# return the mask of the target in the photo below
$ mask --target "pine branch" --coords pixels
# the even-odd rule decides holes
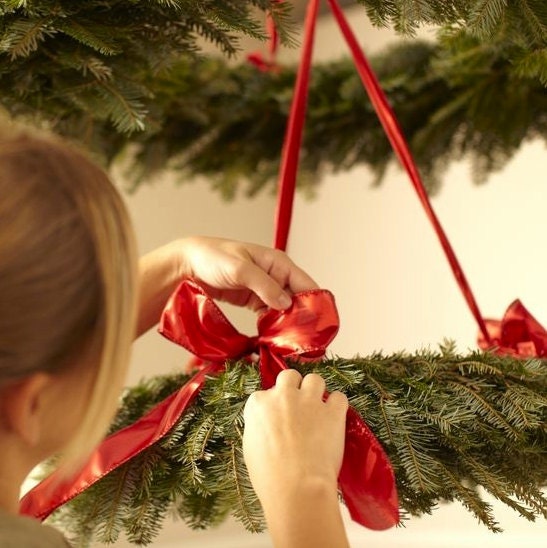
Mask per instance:
[[[106,34],[103,30],[102,36],[94,30],[92,25],[87,22],[82,21],[78,22],[73,20],[59,22],[58,28],[61,32],[72,38],[78,42],[103,55],[108,56],[113,56],[121,53],[120,46],[116,44],[114,35]]]
[[[36,0],[24,2],[11,0],[0,7],[0,95],[2,102],[15,115],[23,113],[40,118],[66,121],[67,111],[77,116],[73,105],[85,103],[85,97],[74,100],[67,88],[81,88],[92,82],[98,87],[97,94],[103,92],[104,109],[109,113],[105,117],[100,108],[90,116],[113,125],[116,130],[129,133],[142,131],[145,126],[144,116],[149,107],[152,91],[144,86],[144,80],[168,68],[176,60],[194,55],[199,51],[203,40],[213,43],[227,56],[233,56],[239,48],[238,41],[244,35],[265,40],[263,21],[256,14],[274,9],[278,23],[286,26],[280,36],[288,41],[291,32],[285,16],[290,8],[272,8],[272,0],[251,0],[234,2],[230,0],[209,0],[198,2],[186,0],[167,0],[144,2],[125,0],[75,2],[67,0]],[[140,94],[128,96],[123,88],[140,89]],[[104,93],[105,74],[109,78],[108,93]],[[10,93],[8,78],[18,84]],[[32,86],[32,79],[40,79],[40,85]],[[99,71],[80,69],[100,67]],[[21,108],[26,101],[29,108]]]
[[[102,58],[75,55],[55,58],[60,67],[52,88],[47,75],[41,72],[43,63],[36,63],[31,79],[0,66],[0,85],[3,105],[15,115],[53,120],[56,130],[86,143],[108,162],[130,150],[130,178],[133,189],[165,168],[175,171],[183,182],[199,176],[205,176],[215,190],[230,198],[242,187],[249,196],[274,183],[279,166],[279,157],[294,78],[294,67],[277,74],[264,74],[247,65],[230,67],[220,60],[200,59],[180,61],[163,75],[148,75],[139,88],[129,75],[124,81],[116,78]],[[544,52],[529,53],[494,43],[485,46],[467,36],[449,34],[436,46],[417,42],[395,46],[373,60],[430,191],[438,189],[448,163],[468,157],[474,167],[473,179],[482,183],[491,172],[500,169],[527,140],[547,137],[547,97],[542,84],[526,75],[538,73],[547,62]],[[324,172],[346,170],[357,164],[369,165],[379,182],[394,156],[367,98],[350,60],[315,66],[312,76],[309,105],[299,171],[299,188],[312,192]],[[124,135],[112,130],[113,121],[121,131],[134,131],[145,126],[145,131]],[[77,71],[81,76],[64,79],[65,71]],[[123,69],[137,74],[140,68],[127,66]]]
[[[50,18],[26,21],[15,21],[6,28],[0,41],[0,52],[8,53],[12,61],[20,57],[27,57],[38,49],[40,42],[42,42],[48,37],[53,37],[56,31],[52,28]]]
[[[485,41],[497,36],[510,34],[513,43],[525,44],[530,47],[546,47],[547,12],[546,5],[542,0],[518,0],[512,3],[505,0],[356,0],[365,6],[368,15],[373,23],[379,26],[393,26],[397,32],[412,36],[419,27],[425,25],[442,26],[460,31],[462,30]]]
[[[534,40],[545,45],[545,41],[547,40],[547,8],[544,2],[533,0],[517,0],[515,8],[516,8],[520,11],[521,15],[524,14],[524,19],[525,25],[531,33],[534,38]]]
[[[470,23],[476,35],[482,38],[489,38],[493,36],[495,30],[500,24],[505,14],[507,0],[502,1],[482,0],[478,0],[471,10],[470,17]]]
[[[475,490],[464,485],[455,475],[445,468],[443,474],[447,481],[447,490],[452,491],[454,499],[462,503],[463,506],[476,517],[478,521],[484,524],[493,532],[498,533],[503,531],[494,517],[492,505],[478,498]]]
[[[304,373],[318,370],[325,379],[328,390],[343,390],[358,413],[363,416],[388,453],[395,471],[403,519],[433,512],[440,502],[459,501],[492,531],[500,531],[491,506],[482,499],[478,485],[527,519],[547,518],[547,499],[541,489],[547,485],[547,364],[538,360],[521,360],[476,352],[466,356],[457,355],[448,343],[438,352],[425,351],[412,355],[403,353],[387,356],[380,354],[349,359],[330,358],[316,364],[290,364]],[[163,440],[106,477],[54,514],[53,521],[68,529],[77,546],[85,546],[94,539],[100,542],[112,541],[123,531],[136,543],[152,542],[167,514],[174,512],[190,526],[196,528],[211,527],[232,513],[250,531],[263,530],[263,514],[246,472],[241,445],[243,407],[248,395],[260,387],[258,368],[247,363],[230,362],[219,376],[208,379],[194,404]],[[184,374],[154,378],[128,391],[111,431],[123,428],[189,379]]]
[[[261,13],[271,11],[283,40],[291,42],[291,2],[210,0],[159,0],[137,3],[127,0],[77,2],[66,0],[7,1],[0,9],[0,103],[11,115],[51,126],[55,130],[78,139],[110,161],[128,146],[137,145],[135,173],[151,177],[157,167],[174,163],[182,178],[204,175],[226,196],[233,196],[240,181],[248,181],[248,194],[253,194],[275,178],[294,72],[292,68],[279,75],[258,75],[244,66],[231,69],[220,61],[194,60],[202,37],[213,42],[228,56],[236,52],[240,35],[263,37]],[[543,0],[521,0],[507,4],[506,0],[360,0],[370,18],[379,25],[390,25],[410,35],[422,24],[443,25],[445,36],[435,48],[417,44],[390,51],[378,59],[379,72],[431,190],[438,186],[447,161],[470,156],[478,183],[504,165],[526,139],[545,138],[545,83],[547,79],[547,8]],[[310,110],[299,185],[310,188],[326,169],[342,170],[361,162],[371,166],[379,181],[393,156],[349,63],[317,67],[312,86]],[[494,106],[504,103],[502,112]]]
[[[233,511],[233,516],[240,521],[248,531],[253,533],[260,532],[264,529],[264,517],[258,499],[254,493],[244,463],[240,437],[239,444],[232,442],[230,446],[231,454],[231,477],[233,485],[227,486],[231,493],[235,494],[236,504]]]

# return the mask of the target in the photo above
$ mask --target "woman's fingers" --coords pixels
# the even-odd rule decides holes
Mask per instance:
[[[328,395],[326,402],[327,406],[331,409],[331,412],[339,414],[344,415],[346,414],[349,407],[348,397],[343,393],[339,391],[334,391]]]
[[[302,376],[297,370],[293,369],[287,369],[280,372],[277,377],[275,387],[277,389],[283,390],[286,389],[299,389],[302,381]]]
[[[324,379],[319,375],[315,373],[311,373],[306,375],[303,379],[301,383],[300,389],[307,395],[311,397],[321,398],[322,399],[325,392],[326,387]]]

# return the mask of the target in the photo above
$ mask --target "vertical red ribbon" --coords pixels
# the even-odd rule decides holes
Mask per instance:
[[[286,251],[292,215],[299,156],[306,110],[315,30],[318,11],[319,0],[309,0],[304,27],[304,34],[302,51],[300,63],[296,78],[294,93],[281,154],[281,163],[278,184],[278,199],[275,220],[275,230],[274,247]]]
[[[275,64],[276,58],[277,53],[279,45],[279,34],[276,27],[274,19],[270,12],[267,16],[266,23],[266,28],[269,39],[268,42],[268,51],[270,59],[270,63]],[[285,0],[274,0],[274,3],[280,4]]]
[[[386,454],[370,429],[358,414],[350,408],[347,415],[346,424],[345,451],[339,478],[346,504],[353,520],[372,529],[382,530],[395,525],[399,519],[397,494],[392,467]],[[315,29],[317,20],[319,0],[310,0],[305,19],[302,51],[281,156],[281,163],[278,184],[278,198],[275,219],[275,230],[274,245],[277,249],[286,250],[291,222],[298,167],[307,103]],[[273,384],[273,380],[269,379],[269,384]]]
[[[253,52],[247,55],[247,60],[251,63],[256,66],[257,69],[263,72],[277,72],[280,68],[276,61],[279,44],[279,34],[276,27],[274,19],[270,11],[267,15],[266,20],[266,31],[268,38],[268,59],[265,59],[261,52]],[[272,0],[272,3],[276,4],[280,4],[286,0]]]

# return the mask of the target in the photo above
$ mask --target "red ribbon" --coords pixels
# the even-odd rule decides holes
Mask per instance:
[[[428,218],[432,225],[451,268],[457,283],[480,330],[483,338],[488,342],[490,335],[470,286],[447,236],[431,205],[417,167],[396,117],[380,85],[376,76],[358,43],[339,5],[337,0],[328,0],[329,5],[352,54],[357,71],[374,108],[396,155],[407,173]],[[276,215],[276,235],[274,245],[280,249],[286,249],[292,213],[294,191],[306,109],[314,35],[318,10],[318,0],[310,0],[305,21],[302,53],[297,75],[294,94],[282,151],[282,157],[279,180],[279,197]]]
[[[478,343],[480,348],[487,350],[493,349],[497,354],[510,355],[523,358],[532,357],[544,358],[547,353],[547,332],[541,325],[528,311],[519,300],[515,300],[508,308],[502,320],[487,319],[486,324],[490,337],[490,341],[486,341],[483,337],[479,336]]]
[[[239,333],[203,289],[194,282],[187,280],[182,282],[165,307],[159,330],[164,336],[198,356],[205,364],[181,389],[164,400],[136,422],[106,438],[93,454],[84,468],[74,477],[60,481],[59,473],[55,472],[34,488],[22,499],[20,509],[21,513],[44,519],[60,506],[75,497],[110,472],[137,455],[165,436],[190,405],[208,376],[222,372],[226,359],[240,359],[258,352],[260,356],[260,367],[264,389],[272,386],[279,371],[287,368],[284,358],[319,358],[338,331],[339,321],[332,294],[325,290],[312,290],[294,295],[292,307],[286,311],[269,310],[258,318],[258,337],[248,337]],[[399,518],[394,475],[388,459],[379,443],[355,411],[349,409],[346,428],[346,448],[339,480],[342,493],[353,519],[372,529],[384,529],[397,523]]]
[[[282,369],[286,369],[285,358],[320,358],[338,331],[339,322],[333,295],[325,290],[313,290],[296,294],[290,309],[282,312],[270,310],[259,317],[258,324],[258,336],[250,338],[239,333],[227,319],[217,306],[198,285],[186,281],[172,297],[165,310],[160,331],[169,339],[185,348],[203,360],[222,362],[255,353],[260,354],[260,368],[263,388],[267,389],[274,385],[276,376]],[[347,415],[345,451],[339,481],[344,500],[354,520],[372,529],[381,530],[392,526],[399,520],[397,495],[394,474],[389,461],[379,442],[358,414],[350,408]]]
[[[298,166],[307,102],[315,28],[317,17],[319,0],[310,0],[308,5],[304,28],[303,47],[295,84],[294,92],[281,154],[281,162],[278,183],[279,192],[275,217],[275,232],[274,245],[277,249],[286,250],[292,214]]]

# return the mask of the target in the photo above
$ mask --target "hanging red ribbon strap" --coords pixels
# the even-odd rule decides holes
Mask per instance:
[[[319,0],[310,0],[308,5],[304,28],[303,44],[301,58],[296,78],[294,92],[283,145],[281,153],[281,163],[278,184],[278,196],[277,209],[275,217],[275,236],[274,245],[277,249],[286,250],[292,215],[293,204],[298,166],[307,101],[315,28],[317,19]]]
[[[478,325],[484,339],[490,342],[490,337],[483,318],[471,289],[448,238],[433,209],[413,158],[394,113],[376,77],[356,39],[339,5],[337,0],[328,0],[329,5],[335,17],[352,54],[356,68],[381,123],[398,158],[408,175],[430,222],[433,227],[468,306]]]
[[[279,44],[279,34],[276,27],[274,19],[270,11],[267,15],[266,20],[266,33],[268,37],[268,57],[266,60],[261,52],[253,52],[247,55],[247,60],[258,68],[261,72],[276,72],[280,70],[280,68],[276,61]],[[280,4],[284,2],[284,0],[273,0],[273,4]]]

